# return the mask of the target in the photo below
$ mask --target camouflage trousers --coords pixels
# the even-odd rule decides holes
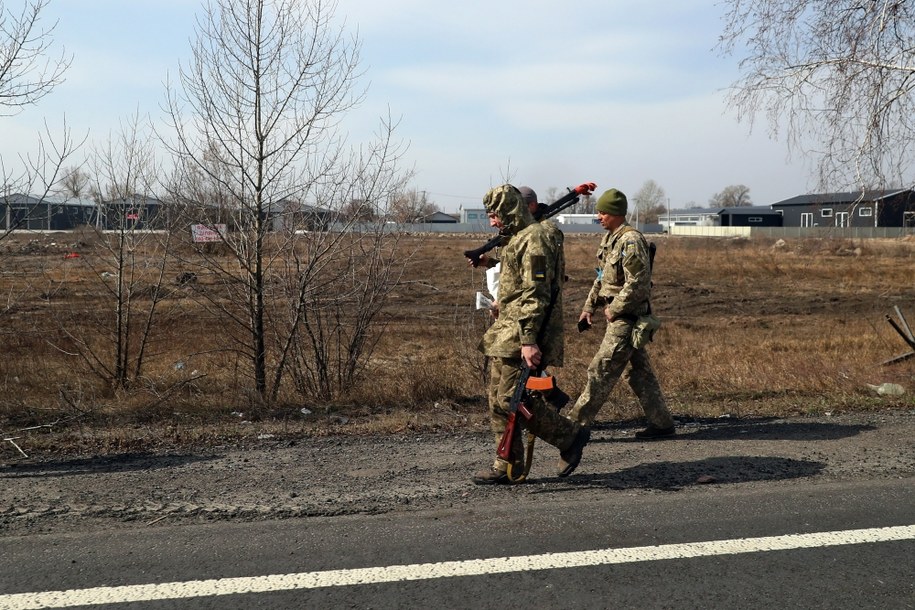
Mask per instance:
[[[489,402],[491,428],[497,448],[508,421],[510,402],[521,374],[521,359],[490,357],[488,398]],[[562,416],[544,398],[541,392],[532,391],[526,406],[533,415],[532,419],[528,420],[519,415],[524,428],[535,436],[562,450],[566,449],[572,444],[581,426]],[[510,458],[515,472],[515,466],[524,462],[523,431],[517,426],[513,439]],[[496,456],[493,468],[505,472],[508,462]]]
[[[625,320],[617,320],[608,324],[602,343],[589,365],[586,384],[580,396],[566,416],[585,426],[591,425],[621,376],[626,380],[636,395],[650,425],[660,428],[672,427],[674,423],[646,350],[633,348],[630,342],[632,323]],[[627,364],[631,365],[627,371]]]

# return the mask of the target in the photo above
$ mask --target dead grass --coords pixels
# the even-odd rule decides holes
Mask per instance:
[[[86,372],[78,358],[68,354],[60,329],[62,319],[76,332],[99,332],[82,324],[107,306],[98,278],[63,255],[80,248],[80,241],[35,237],[3,242],[4,271],[0,283],[10,307],[1,318],[0,345],[5,356],[0,363],[0,430],[6,436],[34,426],[56,425],[28,432],[32,446],[89,446],[104,450],[175,443],[217,443],[259,434],[296,435],[391,432],[412,430],[482,428],[484,420],[484,360],[475,348],[489,320],[472,309],[474,292],[485,287],[483,272],[468,267],[461,251],[480,243],[484,236],[413,236],[400,244],[409,260],[407,274],[384,312],[385,329],[360,384],[331,404],[296,395],[288,387],[277,405],[263,407],[249,394],[244,364],[236,354],[217,350],[222,324],[185,296],[193,287],[177,288],[165,304],[165,322],[157,331],[146,377],[128,391],[113,392]],[[736,240],[652,236],[658,245],[653,305],[664,324],[650,352],[673,411],[680,417],[783,415],[856,409],[915,408],[915,358],[889,367],[879,363],[908,349],[883,318],[897,304],[915,325],[915,240]],[[574,330],[578,313],[592,281],[598,235],[568,235],[566,251],[570,280],[565,289],[566,364],[556,371],[561,385],[574,398],[584,381],[587,364],[601,340],[602,326],[581,335]],[[636,419],[641,413],[631,391],[621,383],[598,419],[603,421]],[[865,384],[901,383],[909,392],[900,398],[877,397]]]

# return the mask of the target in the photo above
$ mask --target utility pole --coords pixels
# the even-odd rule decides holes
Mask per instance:
[[[668,196],[667,201],[667,213],[668,217],[667,226],[667,232],[669,236],[671,233],[671,215],[670,199]]]

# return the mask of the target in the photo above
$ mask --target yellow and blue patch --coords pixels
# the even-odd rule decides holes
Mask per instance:
[[[542,255],[535,255],[531,257],[532,265],[532,278],[536,281],[545,281],[547,276],[546,257]]]

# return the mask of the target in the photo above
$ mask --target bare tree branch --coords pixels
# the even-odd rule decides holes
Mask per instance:
[[[181,67],[178,83],[168,85],[168,111],[174,135],[166,138],[177,169],[171,188],[190,222],[227,225],[220,251],[212,253],[201,247],[195,252],[204,257],[204,269],[219,280],[216,289],[195,293],[225,324],[227,347],[248,356],[254,393],[263,402],[276,399],[285,373],[300,350],[301,330],[319,310],[323,316],[329,294],[350,305],[357,288],[343,285],[353,266],[356,217],[343,217],[339,212],[353,200],[374,210],[403,188],[404,177],[395,168],[402,151],[392,140],[394,120],[384,121],[377,141],[351,153],[339,128],[345,115],[364,99],[365,92],[358,87],[360,42],[334,20],[335,3],[322,0],[210,0],[198,21],[192,59]]]
[[[730,185],[726,187],[721,191],[713,195],[709,201],[709,208],[715,208],[744,207],[749,207],[753,206],[752,200],[749,193],[750,191],[749,187],[740,184],[738,185]]]
[[[640,189],[632,198],[633,208],[629,215],[640,223],[656,223],[660,213],[666,212],[667,195],[663,188],[653,180],[647,180]]]
[[[751,122],[758,116],[765,116],[775,136],[784,133],[793,151],[816,158],[820,189],[877,188],[910,183],[915,127],[915,6],[912,0],[726,0],[729,9],[719,47],[724,53],[740,55],[741,78],[733,85],[730,101],[740,117]]]
[[[63,81],[63,76],[71,61],[63,50],[53,58],[49,56],[53,43],[52,34],[56,24],[46,28],[41,25],[41,15],[50,0],[29,0],[23,4],[22,10],[17,14],[0,3],[0,115],[12,115],[18,113],[22,108],[36,103]]]

